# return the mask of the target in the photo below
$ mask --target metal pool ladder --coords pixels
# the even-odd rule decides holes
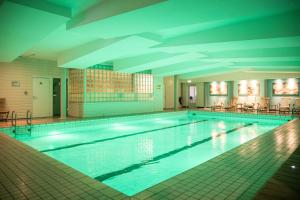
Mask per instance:
[[[16,138],[17,130],[17,113],[14,111],[12,111],[11,123],[12,129],[13,134],[14,132],[14,134]]]
[[[31,136],[32,124],[32,114],[28,109],[26,115],[27,130],[30,136]]]

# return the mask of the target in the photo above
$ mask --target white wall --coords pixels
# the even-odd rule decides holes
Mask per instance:
[[[218,75],[196,78],[192,79],[192,82],[197,83],[202,82],[223,81],[233,81],[233,96],[239,97],[238,98],[238,102],[244,103],[249,102],[247,103],[258,102],[260,97],[268,96],[265,90],[266,88],[266,84],[265,80],[272,79],[277,79],[296,78],[300,78],[300,72],[277,72],[279,73],[271,72],[233,72],[235,73],[230,73]],[[258,80],[260,84],[260,95],[257,97],[252,97],[238,96],[238,82],[241,80]],[[181,82],[186,82],[186,80],[181,80]]]
[[[28,110],[32,111],[32,77],[44,77],[51,78],[51,86],[52,84],[52,78],[59,78],[63,79],[64,73],[63,68],[56,67],[56,63],[52,61],[39,60],[35,59],[28,59],[20,58],[10,63],[0,62],[0,98],[5,98],[5,106],[3,109],[9,110],[10,112],[14,110],[18,113],[18,118],[22,118],[26,116],[27,109]],[[12,81],[20,81],[20,87],[12,87]],[[51,114],[52,112],[52,97],[51,99]],[[27,95],[23,92],[27,91]],[[60,108],[64,108],[63,104]],[[51,98],[52,96],[52,90],[51,92]]]
[[[164,80],[164,109],[169,109],[174,108],[174,76],[168,76],[170,77],[165,77]]]
[[[205,96],[204,91],[204,83],[202,82],[198,83],[196,83],[197,91],[196,106],[198,107],[202,107],[206,106],[204,104],[204,94]]]

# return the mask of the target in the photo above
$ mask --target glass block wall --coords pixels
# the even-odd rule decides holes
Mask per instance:
[[[70,82],[69,91],[70,102],[82,102],[84,98],[77,98],[79,91],[83,96],[84,86],[84,82],[86,79],[86,95],[85,102],[89,103],[98,102],[114,102],[137,101],[146,101],[153,100],[153,77],[150,71],[146,71],[132,74],[128,73],[113,71],[111,66],[100,65],[96,65],[86,69],[86,78],[84,81],[84,70],[70,70],[69,77]]]
[[[78,69],[70,69],[69,71],[69,75],[68,94],[68,98],[70,103],[83,103],[84,101],[84,70]]]

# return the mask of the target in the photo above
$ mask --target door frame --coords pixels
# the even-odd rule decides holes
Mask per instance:
[[[60,115],[59,117],[63,116],[62,115],[62,78],[58,78],[54,77],[52,79],[52,88],[51,86],[52,90],[52,95],[51,93],[52,99],[51,97],[52,101],[52,117],[54,117],[53,108],[53,102],[54,104],[53,99],[53,80],[55,79],[59,79],[59,85],[60,83],[59,88],[59,98],[60,96],[59,101],[59,106],[60,110],[59,111]]]
[[[49,84],[50,89],[49,91],[50,95],[49,93],[50,98],[49,105],[50,103],[49,108],[50,110],[49,117],[53,117],[53,97],[52,99],[53,95],[53,77],[43,76],[32,76],[32,107],[31,111],[33,114],[33,86],[34,78],[42,78],[49,79],[50,83]]]

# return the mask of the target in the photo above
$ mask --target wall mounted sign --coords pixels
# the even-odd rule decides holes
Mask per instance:
[[[14,87],[20,87],[20,81],[18,80],[14,80],[12,81],[11,82],[11,86]]]

